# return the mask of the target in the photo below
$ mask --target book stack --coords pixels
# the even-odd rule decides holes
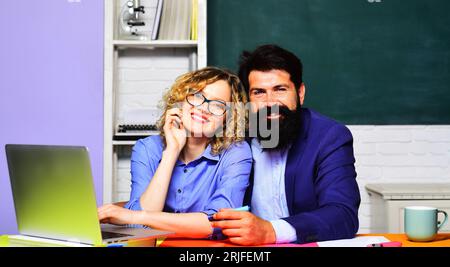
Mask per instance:
[[[155,17],[152,27],[152,40],[197,40],[198,19],[198,0],[157,0],[157,5]]]

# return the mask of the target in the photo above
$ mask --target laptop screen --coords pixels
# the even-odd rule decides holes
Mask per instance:
[[[100,230],[100,225],[98,219],[94,188],[88,152],[85,147],[23,145],[6,145],[6,151],[17,222],[19,232],[24,235],[90,244],[101,244],[102,240]]]

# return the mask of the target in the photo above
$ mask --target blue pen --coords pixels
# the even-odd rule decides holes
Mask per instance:
[[[243,207],[232,209],[235,211],[250,211],[250,207],[248,206],[243,206]]]
[[[119,243],[113,243],[115,244],[110,244],[106,246],[108,247],[124,247],[124,245]]]
[[[242,207],[241,207],[233,209],[233,211],[250,211],[250,207],[248,206],[244,206]],[[208,219],[209,221],[213,221],[214,220],[213,216],[215,215],[213,214],[209,215],[208,214]]]

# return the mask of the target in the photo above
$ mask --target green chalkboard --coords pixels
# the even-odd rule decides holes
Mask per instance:
[[[347,124],[450,124],[450,0],[209,0],[208,5],[208,64],[228,68],[237,72],[239,55],[242,50],[252,50],[260,44],[274,43],[292,51],[300,57],[304,65],[304,80],[307,87],[306,106]]]

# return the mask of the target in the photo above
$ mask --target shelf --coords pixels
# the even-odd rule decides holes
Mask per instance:
[[[113,137],[119,140],[112,140],[112,145],[116,146],[119,145],[134,145],[138,139],[142,139],[147,137],[149,136],[156,135],[160,134],[159,131],[144,131],[140,132],[134,132],[120,133],[116,133]]]
[[[121,137],[125,137],[144,136],[157,135],[161,132],[157,131],[129,131],[131,132],[120,133],[116,132],[114,135],[114,136]]]
[[[135,145],[136,141],[112,141],[112,144],[115,146],[131,146]]]
[[[145,48],[149,49],[160,48],[184,48],[197,47],[198,45],[198,41],[194,40],[162,40],[150,41],[128,40],[114,40],[113,45],[118,48]]]

